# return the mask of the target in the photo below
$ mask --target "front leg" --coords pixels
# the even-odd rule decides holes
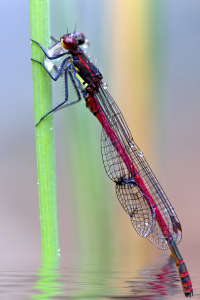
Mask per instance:
[[[65,59],[64,59],[60,67],[60,68],[57,73],[55,77],[53,77],[53,76],[44,65],[44,64],[39,61],[36,60],[31,58],[31,60],[36,62],[40,64],[45,70],[54,81],[57,81],[60,76],[63,72],[66,66],[67,61],[70,59],[69,57]]]
[[[56,59],[63,56],[64,55],[69,54],[69,52],[67,52],[54,56],[49,56],[47,52],[48,51],[43,50],[45,49],[36,41],[31,39],[29,40],[37,44],[41,49],[45,55],[47,57],[51,60]]]

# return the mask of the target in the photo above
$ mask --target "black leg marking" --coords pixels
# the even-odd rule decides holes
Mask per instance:
[[[53,69],[57,74],[59,70],[59,69],[55,64],[53,67]]]

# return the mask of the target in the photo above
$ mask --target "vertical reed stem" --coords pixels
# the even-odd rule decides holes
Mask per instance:
[[[54,255],[58,253],[59,246],[58,237],[57,205],[56,194],[56,181],[55,158],[54,133],[53,124],[53,114],[51,114],[43,120],[35,129],[36,135],[36,148],[37,162],[38,180],[41,227],[42,249],[43,255]],[[32,62],[33,85],[35,124],[39,121],[42,116],[52,108],[52,88],[51,79],[42,67],[37,62]],[[46,49],[50,44],[50,13],[49,0],[30,0],[30,16],[31,38],[37,41]],[[31,45],[32,57],[33,58],[42,62],[44,61],[44,55],[40,48],[33,41]]]

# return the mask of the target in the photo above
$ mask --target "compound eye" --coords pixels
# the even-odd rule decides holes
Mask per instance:
[[[72,50],[78,46],[78,44],[77,40],[70,36],[65,36],[62,43],[63,47],[68,50]]]
[[[77,36],[79,45],[80,45],[84,43],[86,38],[84,34],[79,32],[78,31]]]

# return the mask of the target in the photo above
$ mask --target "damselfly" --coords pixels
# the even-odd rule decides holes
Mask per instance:
[[[73,33],[68,33],[64,35],[58,40],[54,40],[55,44],[46,50],[37,42],[33,40],[30,40],[38,44],[48,60],[55,60],[65,55],[69,55],[63,61],[55,77],[51,73],[44,64],[34,59],[31,59],[40,64],[55,82],[63,73],[65,82],[65,100],[54,108],[45,114],[36,125],[38,125],[47,115],[60,109],[76,103],[81,100],[81,92],[86,102],[86,105],[102,125],[101,146],[103,163],[107,174],[110,179],[115,182],[117,196],[120,203],[123,208],[130,217],[131,222],[136,231],[140,236],[145,237],[157,247],[163,250],[170,249],[175,260],[185,295],[191,297],[193,294],[193,287],[184,261],[177,247],[182,237],[182,230],[181,225],[175,211],[158,181],[147,162],[143,154],[135,143],[121,112],[113,99],[107,89],[107,85],[102,82],[103,77],[99,70],[85,54],[80,45],[87,46],[89,42],[82,33],[76,31]],[[68,74],[77,94],[77,99],[72,102],[68,102]]]

